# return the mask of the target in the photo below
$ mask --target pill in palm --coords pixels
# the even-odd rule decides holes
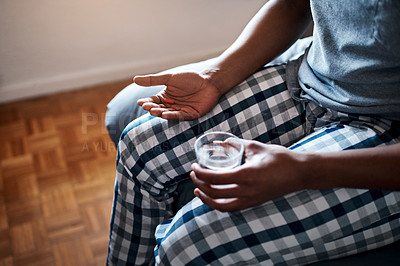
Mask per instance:
[[[165,98],[164,101],[164,102],[169,104],[173,104],[176,102],[172,99]]]

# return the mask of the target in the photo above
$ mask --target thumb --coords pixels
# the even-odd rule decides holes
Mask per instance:
[[[141,86],[148,86],[163,85],[167,85],[168,80],[171,78],[172,74],[154,74],[156,75],[151,75],[139,76],[141,75],[136,76],[133,78],[133,82]]]

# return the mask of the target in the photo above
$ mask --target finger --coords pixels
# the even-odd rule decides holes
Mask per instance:
[[[225,148],[233,148],[237,150],[241,149],[240,148],[240,140],[234,138],[230,138],[224,141],[216,140],[218,141],[213,141],[213,143]]]
[[[236,184],[222,185],[211,185],[204,182],[196,178],[195,173],[192,177],[191,175],[194,185],[197,187],[204,193],[208,196],[214,199],[233,198],[241,197],[247,195],[246,191],[247,190],[240,187]]]
[[[164,112],[163,112],[161,117],[165,119],[171,120],[188,121],[189,121],[199,118],[194,115],[185,112],[174,110],[169,110]]]
[[[146,98],[142,98],[137,101],[137,104],[141,106],[143,106],[143,104],[148,103],[159,103],[157,104],[161,103],[161,99],[160,101],[159,97],[155,96],[153,96]]]
[[[206,183],[217,185],[236,184],[240,184],[245,182],[242,181],[245,181],[245,177],[243,177],[238,169],[240,169],[240,167],[238,167],[220,172],[213,170],[208,169],[201,167],[199,164],[196,163],[192,164],[192,169],[195,173],[197,178],[205,182]]]
[[[158,74],[154,75],[136,76],[135,76],[133,80],[134,82],[135,83],[141,86],[149,86],[162,85],[166,85],[169,79],[171,78],[172,74]]]
[[[154,103],[148,102],[142,104],[142,108],[147,111],[151,110],[150,109],[159,107],[159,105]]]
[[[195,196],[199,198],[203,203],[214,209],[218,210],[222,212],[230,212],[240,210],[245,208],[242,206],[241,200],[237,198],[227,199],[213,199],[209,197],[199,189],[197,187],[194,191]]]
[[[157,107],[152,108],[148,110],[152,116],[156,116],[164,118],[162,116],[163,113],[168,111],[169,109],[165,107],[162,107],[158,105]]]

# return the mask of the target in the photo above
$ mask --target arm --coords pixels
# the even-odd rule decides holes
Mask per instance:
[[[213,208],[223,211],[233,211],[255,206],[289,193],[305,189],[320,189],[338,187],[359,188],[389,190],[400,190],[400,143],[388,146],[317,154],[313,153],[294,152],[280,146],[264,144],[252,141],[245,141],[245,163],[241,166],[223,173],[219,173],[202,168],[197,164],[193,164],[191,177],[196,186],[195,193],[203,202]],[[236,184],[235,188],[216,188],[211,185]]]
[[[220,91],[223,94],[242,81],[261,67],[278,56],[293,44],[304,32],[310,24],[312,19],[310,8],[310,4],[308,0],[271,0],[266,3],[247,25],[238,38],[224,53],[220,55],[215,63],[204,70],[202,74],[208,78]]]
[[[166,85],[166,89],[152,97],[138,100],[138,104],[153,115],[168,119],[177,119],[192,120],[200,117],[211,110],[223,94],[242,81],[262,66],[270,61],[283,52],[295,42],[307,28],[311,21],[311,14],[308,0],[270,0],[265,5],[254,17],[245,28],[236,41],[223,53],[217,58],[215,62],[200,73],[186,73],[138,76],[134,77],[134,82],[143,86]],[[174,103],[170,101],[164,99],[172,99]]]
[[[305,169],[309,174],[304,178],[305,186],[311,189],[320,189],[332,187],[340,187],[361,188],[387,190],[400,190],[400,143],[394,145],[364,149],[318,154],[304,154],[307,165]]]

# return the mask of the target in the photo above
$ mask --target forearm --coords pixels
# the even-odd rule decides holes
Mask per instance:
[[[215,63],[204,70],[202,74],[206,77],[220,90],[221,94],[224,93],[242,81],[261,67],[282,53],[296,41],[305,30],[311,21],[311,15],[309,5],[309,1],[301,0],[271,0],[259,11],[249,23],[235,42],[222,54],[217,59]]]
[[[369,189],[394,190],[400,190],[400,143],[388,146],[364,149],[316,154],[308,154],[303,162],[303,169],[304,187],[312,189],[321,189],[335,187],[366,188]]]

